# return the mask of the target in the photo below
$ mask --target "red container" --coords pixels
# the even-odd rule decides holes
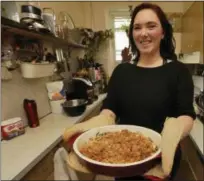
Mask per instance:
[[[28,123],[29,127],[34,128],[39,126],[40,125],[38,115],[37,109],[37,105],[35,101],[34,100],[30,100],[26,99],[24,101],[24,109],[26,113],[28,121]]]

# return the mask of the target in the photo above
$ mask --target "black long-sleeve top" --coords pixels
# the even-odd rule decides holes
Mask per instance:
[[[181,115],[190,115],[194,120],[196,116],[194,111],[193,104],[193,100],[194,88],[192,78],[189,71],[183,63],[176,61],[172,61],[161,66],[153,68],[139,67],[134,64],[126,63],[118,65],[113,72],[109,82],[108,89],[107,97],[104,101],[102,108],[105,109],[109,109],[114,112],[119,119],[120,120],[119,124],[128,124],[142,126],[152,129],[160,133],[162,131],[164,120],[165,122],[166,117],[177,117]]]

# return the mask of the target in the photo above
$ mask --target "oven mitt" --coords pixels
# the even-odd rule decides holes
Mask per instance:
[[[68,154],[67,161],[68,166],[75,170],[79,172],[90,174],[93,173],[84,165],[82,164],[84,163],[81,163],[77,156],[74,152],[75,151],[72,151]]]
[[[115,120],[111,116],[103,115],[105,114],[101,114],[99,115],[94,117],[84,122],[73,125],[71,128],[68,128],[64,131],[63,138],[65,142],[69,141],[71,139],[76,135],[75,140],[79,133],[82,133],[92,128],[109,125],[111,125],[115,124]],[[86,173],[90,173],[92,172],[88,170],[88,168],[81,163],[80,162],[73,150],[70,151],[72,152],[69,152],[67,160],[67,164],[73,169],[80,172]],[[73,144],[74,140],[72,143]]]
[[[102,126],[111,125],[115,124],[115,119],[113,117],[105,115],[106,114],[99,114],[99,115],[92,118],[88,120],[81,123],[76,124],[71,127],[66,129],[63,134],[63,140],[66,142],[73,136],[78,133],[82,133],[88,130],[93,128]]]
[[[183,126],[176,118],[167,118],[165,121],[163,129],[161,134],[162,134],[161,146],[162,158],[162,163],[157,165],[144,174],[144,176],[150,179],[153,175],[153,179],[151,180],[157,180],[161,179],[161,180],[167,177],[168,177],[171,172],[173,165],[174,158],[177,147],[179,143],[180,142],[184,127]]]

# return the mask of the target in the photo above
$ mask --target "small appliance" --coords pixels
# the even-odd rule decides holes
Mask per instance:
[[[90,104],[95,100],[94,87],[93,83],[88,79],[75,77],[73,79],[72,77],[71,88],[72,86],[71,90],[73,91],[68,90],[66,94],[66,98],[67,100],[80,99],[84,99],[88,101],[88,104]]]

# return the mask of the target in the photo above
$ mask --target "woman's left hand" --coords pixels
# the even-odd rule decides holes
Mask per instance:
[[[163,171],[162,166],[163,165],[159,164],[157,165],[148,171],[144,174],[144,177],[153,181],[157,181],[155,180],[159,181],[157,180],[162,180],[166,178],[166,176]]]
[[[162,156],[162,163],[149,170],[148,172],[143,175],[146,176],[152,176],[163,179],[168,177],[170,174],[172,170],[174,159],[175,154],[176,150],[185,131],[185,129],[186,125],[181,121],[180,122],[180,118],[169,118],[165,120],[164,126],[162,132],[161,148]]]

